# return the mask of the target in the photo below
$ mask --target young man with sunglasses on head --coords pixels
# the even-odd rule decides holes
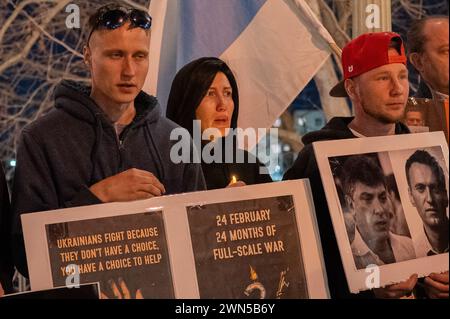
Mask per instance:
[[[17,152],[17,163],[12,202],[14,217],[13,235],[16,266],[22,274],[27,275],[26,262],[20,223],[20,214],[69,207],[146,199],[151,197],[206,189],[200,164],[174,164],[170,158],[170,149],[174,142],[169,140],[170,132],[178,126],[162,116],[157,99],[141,91],[148,72],[151,18],[146,12],[115,5],[107,5],[99,9],[89,20],[91,30],[84,51],[85,62],[91,73],[92,88],[78,83],[63,80],[55,91],[55,107],[47,114],[24,128]]]

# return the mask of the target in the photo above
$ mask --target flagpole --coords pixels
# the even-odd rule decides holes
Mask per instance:
[[[329,43],[329,45],[333,52],[341,59],[342,57],[342,50],[335,42],[333,43]]]
[[[326,29],[311,9],[305,2],[304,0],[296,0],[294,1],[298,8],[309,20],[313,27],[317,30],[320,35],[328,44],[333,53],[335,53],[340,59],[342,55],[342,49],[338,46],[333,38],[330,33]]]

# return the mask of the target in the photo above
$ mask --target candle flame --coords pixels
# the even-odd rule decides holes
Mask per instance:
[[[258,276],[256,272],[250,264],[250,278],[253,282],[254,281],[258,280]]]

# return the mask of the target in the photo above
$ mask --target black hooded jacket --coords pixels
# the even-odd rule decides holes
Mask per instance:
[[[0,164],[0,283],[6,293],[12,292],[12,279],[14,271],[11,255],[10,226],[10,202],[8,190],[2,166]]]
[[[169,140],[170,133],[177,125],[161,116],[161,110],[156,98],[142,92],[135,98],[136,115],[132,123],[126,127],[118,138],[114,127],[105,114],[89,96],[90,89],[74,82],[64,81],[55,89],[55,108],[23,129],[17,153],[17,164],[13,190],[12,205],[14,216],[13,232],[15,245],[14,254],[15,263],[21,273],[27,274],[24,256],[20,215],[26,213],[102,203],[88,188],[106,178],[132,168],[143,170],[153,173],[165,187],[167,195],[206,189],[200,164],[174,164],[170,157],[171,147],[177,142]]]
[[[234,110],[232,115],[230,128],[233,129],[237,128],[239,109],[239,101],[238,88],[234,77],[229,69],[225,66],[224,62],[216,58],[206,57],[195,60],[183,67],[177,74],[172,84],[167,107],[166,116],[173,121],[186,129],[193,137],[193,122],[196,118],[196,111],[218,70],[218,65],[224,70],[219,70],[225,73],[229,72],[227,76],[232,88],[232,97],[234,104]],[[230,163],[226,163],[225,158],[225,139],[231,138],[233,145],[237,144],[233,136],[222,138],[222,158],[221,163],[205,163],[202,159],[202,169],[206,181],[207,189],[218,189],[226,187],[234,176],[239,180],[244,182],[248,185],[273,182],[269,174],[261,174],[260,169],[264,172],[268,172],[265,167],[255,156],[244,150],[245,155],[243,163],[238,163],[234,161]],[[198,70],[202,68],[202,72]],[[197,75],[202,73],[202,76]]]
[[[283,180],[288,180],[308,178],[310,181],[315,208],[316,216],[318,223],[330,292],[332,298],[342,298],[369,297],[373,296],[371,292],[365,292],[358,295],[351,294],[348,287],[339,251],[330,215],[325,194],[315,156],[312,143],[320,141],[356,138],[350,130],[348,126],[353,119],[352,117],[337,117],[332,119],[323,129],[305,135],[302,140],[305,146],[300,152],[294,164],[284,175]],[[397,123],[395,133],[398,134],[406,134],[410,132],[407,127],[401,123]]]

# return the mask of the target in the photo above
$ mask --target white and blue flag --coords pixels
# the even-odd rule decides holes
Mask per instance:
[[[304,0],[151,0],[150,11],[153,19],[149,74],[144,89],[148,92],[157,96],[165,109],[173,77],[181,67],[195,59],[206,56],[220,57],[230,66],[236,77],[240,94],[239,128],[269,128],[308,83],[331,54],[329,43],[333,41],[321,24],[314,18]]]

